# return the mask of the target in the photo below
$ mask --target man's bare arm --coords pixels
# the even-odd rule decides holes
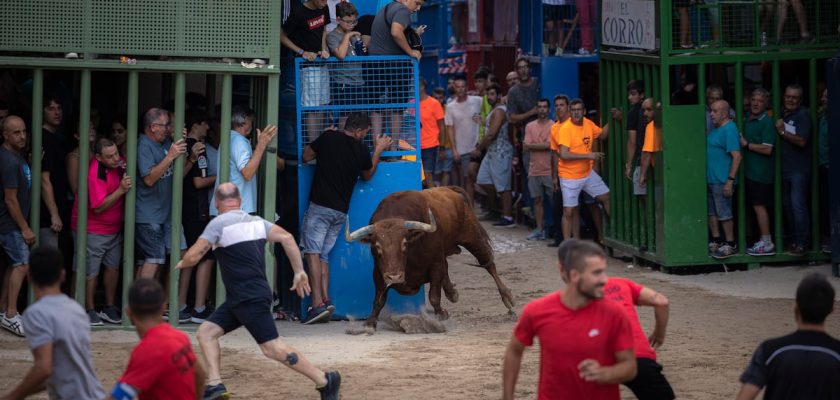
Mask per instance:
[[[53,373],[53,343],[50,342],[32,350],[34,361],[32,366],[19,384],[10,392],[1,398],[4,399],[23,399],[30,395],[37,393],[44,390],[44,385],[47,380]]]
[[[515,387],[517,382],[521,364],[522,357],[525,347],[516,337],[512,337],[506,349],[503,364],[503,400],[513,400],[514,398]]]

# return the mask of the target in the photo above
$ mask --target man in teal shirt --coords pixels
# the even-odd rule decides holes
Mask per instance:
[[[719,259],[728,258],[736,254],[737,250],[734,234],[732,207],[732,200],[737,173],[741,158],[738,129],[730,118],[730,106],[725,100],[718,100],[711,104],[710,118],[714,127],[707,136],[707,188],[708,220],[712,238],[709,247],[712,257]],[[725,242],[721,240],[718,222],[723,226]]]
[[[769,102],[770,94],[766,89],[758,88],[753,91],[750,98],[750,115],[745,118],[743,135],[740,139],[740,144],[744,152],[746,182],[745,182],[747,201],[753,207],[761,238],[745,252],[750,255],[755,256],[767,256],[775,254],[775,249],[770,232],[768,208],[772,203],[773,195],[774,171],[774,164],[772,156],[776,139],[776,135],[772,119],[766,112]]]

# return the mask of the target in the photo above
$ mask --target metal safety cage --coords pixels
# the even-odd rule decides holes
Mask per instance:
[[[814,31],[814,42],[782,45],[786,51],[770,50],[754,44],[736,49],[717,47],[678,50],[680,43],[677,9],[669,2],[655,2],[644,0],[604,0],[603,8],[613,8],[602,13],[604,18],[618,16],[615,10],[632,9],[636,17],[656,21],[654,40],[614,47],[603,43],[600,57],[601,79],[601,110],[616,108],[628,110],[626,86],[630,80],[639,79],[645,82],[647,96],[662,104],[655,117],[657,131],[661,136],[661,151],[655,154],[647,179],[647,202],[644,207],[632,191],[632,184],[623,176],[626,157],[626,111],[622,122],[612,121],[604,175],[612,191],[611,217],[604,237],[608,248],[660,265],[665,270],[684,267],[717,264],[722,262],[711,257],[708,250],[708,220],[706,199],[705,112],[705,89],[710,83],[720,84],[735,113],[733,120],[741,132],[746,111],[742,106],[752,89],[761,87],[771,91],[770,109],[776,119],[782,107],[782,95],[785,85],[796,82],[804,88],[803,104],[808,109],[814,131],[809,145],[813,155],[808,201],[811,242],[804,257],[784,254],[785,244],[789,243],[782,208],[781,156],[778,145],[774,151],[774,206],[771,212],[771,233],[777,249],[776,254],[759,258],[747,255],[745,251],[752,243],[747,241],[757,233],[750,206],[746,203],[744,185],[744,162],[739,169],[738,186],[733,203],[738,253],[724,262],[758,267],[760,263],[825,260],[820,245],[825,235],[820,226],[826,211],[820,203],[820,186],[817,162],[817,134],[820,88],[825,76],[822,63],[834,54],[839,38],[824,34],[826,27]],[[738,4],[756,6],[759,2],[722,1],[695,5],[700,9],[718,8],[722,16],[721,45],[735,42],[727,38],[751,30],[754,25],[733,25],[731,8]],[[821,27],[839,22],[835,3],[819,1],[820,15],[809,14],[811,20],[823,21],[812,26]],[[655,16],[651,17],[651,6],[655,6]],[[657,51],[659,47],[670,51]]]
[[[419,73],[417,60],[404,56],[368,56],[364,57],[348,57],[343,61],[333,58],[309,62],[301,58],[295,60],[296,101],[298,105],[297,128],[299,149],[298,156],[299,164],[303,148],[313,141],[327,128],[343,129],[344,120],[351,112],[366,112],[371,118],[371,134],[365,136],[363,142],[372,152],[374,138],[380,135],[390,136],[393,141],[391,148],[382,153],[382,157],[395,157],[418,156],[420,132],[419,115]]]
[[[577,1],[562,5],[544,4],[538,5],[539,13],[533,13],[541,18],[533,22],[533,26],[542,26],[541,36],[536,34],[533,38],[536,43],[532,52],[546,57],[555,56],[570,56],[581,55],[581,50],[586,49],[585,55],[594,54],[598,48],[600,31],[598,27],[600,21],[597,4],[595,0]],[[588,39],[592,47],[588,48],[584,47],[584,38]]]
[[[220,59],[225,57],[250,59],[254,58],[269,59],[275,51],[280,33],[281,2],[269,0],[6,0],[3,3],[4,12],[0,16],[0,51],[25,53],[76,52],[86,58],[94,58],[94,54],[105,55],[138,55]]]
[[[791,47],[818,48],[836,45],[840,36],[838,25],[840,21],[840,3],[834,0],[791,1],[737,0],[711,0],[692,2],[686,1],[673,1],[673,18],[670,27],[674,39],[670,48],[676,53],[697,52],[715,52],[736,50],[781,49]]]

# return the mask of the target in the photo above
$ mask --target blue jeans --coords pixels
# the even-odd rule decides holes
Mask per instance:
[[[336,242],[346,218],[346,214],[311,202],[304,215],[302,225],[301,245],[304,254],[319,254],[322,261],[326,263],[329,258],[329,254]]]
[[[807,200],[810,186],[810,174],[806,173],[783,173],[782,178],[783,191],[782,196],[783,210],[789,226],[793,231],[793,243],[798,245],[807,246],[810,238],[810,219]]]

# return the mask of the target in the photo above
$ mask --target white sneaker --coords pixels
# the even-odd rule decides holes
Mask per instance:
[[[18,336],[25,337],[24,332],[20,315],[17,315],[11,318],[8,318],[4,315],[0,321],[0,326],[5,329]]]
[[[67,52],[69,53],[65,53],[64,58],[67,59],[77,59],[79,58],[78,53],[74,52]]]
[[[581,48],[578,50],[578,54],[581,55],[590,55],[591,53],[585,48]]]
[[[266,60],[262,59],[254,58],[256,59],[252,59],[251,63],[259,65],[266,65]]]

